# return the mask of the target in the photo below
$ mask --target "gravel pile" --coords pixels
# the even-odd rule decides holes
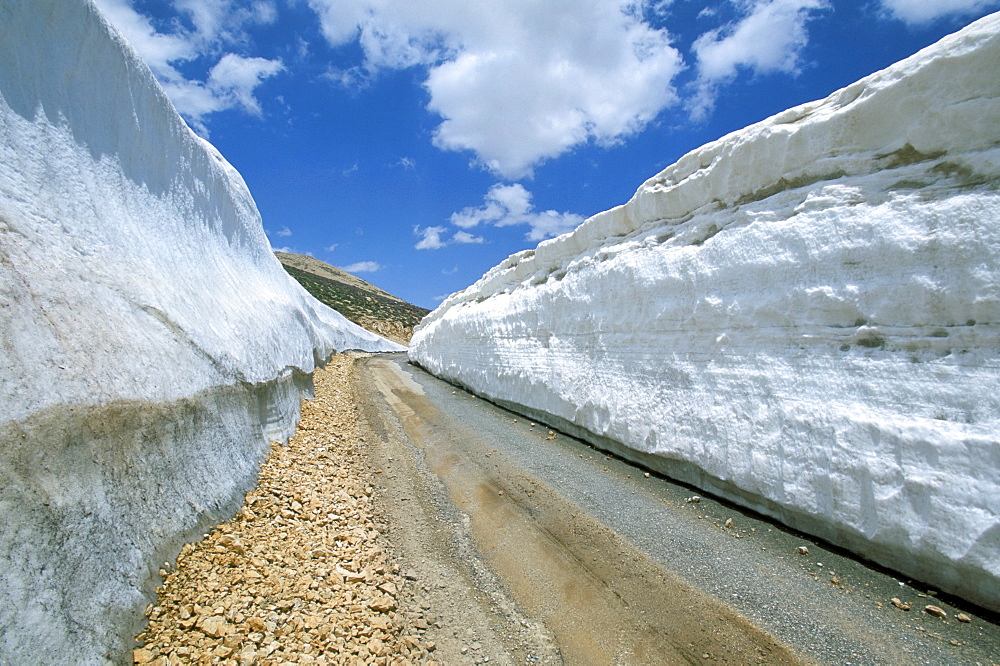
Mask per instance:
[[[366,664],[433,663],[434,646],[412,625],[422,612],[402,591],[405,581],[387,556],[385,539],[377,529],[366,465],[349,381],[354,359],[338,354],[325,369],[315,373],[316,399],[305,403],[297,433],[287,446],[275,444],[261,469],[258,487],[246,495],[246,503],[234,519],[213,529],[201,542],[185,544],[173,569],[160,571],[165,579],[155,604],[147,609],[149,627],[136,638],[142,647],[132,653],[136,664],[220,663],[246,666],[289,663],[312,664]]]

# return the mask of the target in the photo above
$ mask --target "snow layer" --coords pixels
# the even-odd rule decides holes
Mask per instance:
[[[281,268],[264,236],[258,211],[241,177],[212,146],[195,136],[180,119],[147,68],[88,0],[0,0],[0,279],[0,636],[0,663],[94,663],[105,657],[125,662],[159,563],[204,524],[227,514],[251,485],[270,439],[282,439],[294,428],[300,399],[311,390],[310,372],[337,349],[400,350],[399,346],[355,326],[308,295]]]
[[[453,295],[423,321],[411,341],[410,358],[437,375],[685,481],[758,510],[906,574],[1000,611],[1000,192],[1000,15],[992,15],[891,67],[816,102],[797,107],[697,149],[642,185],[629,203],[591,218],[575,231],[508,258],[467,290]]]

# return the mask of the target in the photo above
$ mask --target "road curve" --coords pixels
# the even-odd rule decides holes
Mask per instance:
[[[434,378],[396,354],[361,358],[356,388],[366,424],[373,432],[373,462],[379,469],[377,484],[392,538],[409,572],[442,613],[466,628],[441,645],[440,658],[471,663],[661,664],[682,663],[994,664],[1000,662],[1000,628],[985,614],[956,600],[941,600],[928,591],[731,505],[709,498],[689,501],[698,491],[652,474]],[[944,620],[921,612],[926,605],[938,605],[949,614]],[[910,612],[891,604],[893,597],[912,605]],[[973,621],[967,624],[954,619],[961,611]]]

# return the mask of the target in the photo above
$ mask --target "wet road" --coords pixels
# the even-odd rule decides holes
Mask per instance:
[[[439,549],[441,556],[467,560],[467,587],[488,589],[464,593],[481,596],[488,615],[480,624],[506,628],[482,639],[486,649],[512,663],[537,660],[573,663],[732,663],[943,664],[1000,662],[1000,629],[973,608],[949,600],[729,504],[706,497],[687,501],[700,493],[608,455],[581,442],[491,404],[409,365],[402,354],[367,358],[361,362],[359,383],[367,416],[381,446],[375,452],[386,472],[380,481],[387,508],[418,531],[422,520],[435,535],[430,539],[411,535],[410,559],[420,559],[419,548]],[[940,620],[921,611],[928,603],[945,608],[949,617]],[[890,602],[895,597],[913,606],[903,612]],[[972,617],[971,624],[956,621],[959,611]]]

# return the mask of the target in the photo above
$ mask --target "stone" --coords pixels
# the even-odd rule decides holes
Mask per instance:
[[[255,666],[258,660],[258,653],[251,647],[247,647],[238,654],[237,657],[240,666]]]
[[[893,605],[902,610],[907,611],[911,610],[911,605],[903,602],[899,598],[894,597],[890,601]]]
[[[364,573],[353,572],[343,568],[338,564],[335,571],[346,580],[356,582],[365,580],[366,577]]]
[[[219,638],[224,636],[227,632],[229,625],[225,618],[220,615],[214,615],[203,619],[195,625],[205,634],[213,638]]]
[[[809,553],[809,548],[806,546],[799,546],[797,549],[797,553],[801,555],[808,555]]]
[[[397,607],[396,601],[391,597],[387,595],[381,595],[381,596],[369,602],[369,608],[377,612],[382,612],[384,613],[395,610]]]
[[[927,605],[924,609],[925,612],[931,615],[942,619],[947,618],[947,613],[943,609],[938,606],[934,605]]]
[[[135,664],[147,664],[153,661],[156,656],[150,651],[143,648],[133,650],[133,660]]]
[[[964,613],[959,613],[955,616],[957,620],[963,623],[971,623],[972,620],[970,616]]]
[[[220,658],[224,659],[228,657],[233,653],[233,649],[224,645],[220,645],[212,650],[212,654]]]

